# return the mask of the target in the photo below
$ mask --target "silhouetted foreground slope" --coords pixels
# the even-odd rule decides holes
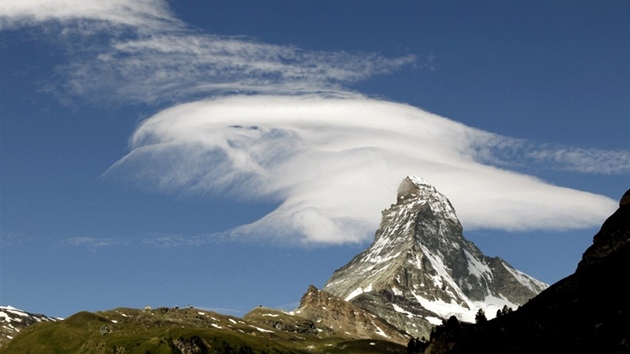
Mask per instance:
[[[630,270],[630,189],[621,200],[619,209],[605,221],[601,229],[594,237],[593,245],[587,249],[575,273],[561,280],[544,291],[516,311],[483,323],[473,324],[460,323],[453,318],[444,326],[438,327],[432,335],[426,354],[453,353],[630,353],[630,292],[628,285]]]

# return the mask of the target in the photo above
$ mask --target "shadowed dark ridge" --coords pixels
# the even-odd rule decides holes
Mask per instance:
[[[516,311],[481,324],[465,324],[450,320],[447,325],[436,328],[425,353],[512,353],[555,352],[630,353],[630,292],[626,286],[630,269],[630,189],[621,199],[619,209],[608,218],[594,237],[593,243],[585,252],[576,272],[554,284]]]

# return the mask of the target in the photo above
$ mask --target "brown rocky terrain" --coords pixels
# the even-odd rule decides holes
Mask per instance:
[[[310,320],[317,324],[318,327],[325,327],[334,334],[356,338],[369,339],[379,339],[386,340],[401,344],[406,345],[410,338],[408,334],[398,329],[376,315],[366,310],[356,306],[333,295],[320,290],[311,285],[302,298],[299,307],[295,312],[296,315]]]

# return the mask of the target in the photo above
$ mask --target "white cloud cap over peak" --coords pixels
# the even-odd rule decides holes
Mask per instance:
[[[616,202],[606,197],[552,185],[533,177],[482,163],[493,151],[500,155],[502,149],[518,150],[520,142],[466,126],[408,105],[356,96],[351,98],[328,98],[320,96],[261,96],[234,96],[179,105],[158,113],[139,126],[131,140],[132,151],[110,169],[110,173],[130,174],[161,189],[194,193],[228,193],[241,199],[267,198],[281,203],[276,209],[256,222],[231,230],[232,235],[271,238],[298,243],[321,243],[336,244],[369,240],[378,226],[380,211],[396,200],[396,188],[406,175],[423,176],[451,200],[465,229],[489,228],[502,230],[565,229],[590,227],[600,224],[616,207]],[[530,144],[523,155],[532,153]]]

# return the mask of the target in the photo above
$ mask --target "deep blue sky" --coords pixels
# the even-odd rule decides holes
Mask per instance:
[[[501,175],[487,175],[504,189],[485,190],[455,173],[439,174],[409,167],[409,173],[426,177],[445,193],[464,185],[464,192],[448,195],[463,220],[465,234],[488,255],[502,257],[517,268],[550,284],[571,273],[605,216],[630,184],[630,3],[626,1],[419,1],[297,1],[171,1],[161,15],[165,26],[139,15],[140,22],[115,23],[105,10],[91,14],[70,1],[66,12],[52,13],[37,1],[8,0],[1,5],[0,81],[0,303],[63,318],[79,311],[128,307],[190,305],[241,315],[257,305],[292,309],[311,283],[321,288],[332,273],[369,245],[380,215],[373,212],[373,230],[357,239],[339,237],[323,240],[280,223],[281,238],[265,223],[253,233],[229,232],[273,212],[289,196],[303,197],[310,188],[287,174],[272,174],[274,193],[242,191],[251,187],[240,183],[191,189],[190,183],[159,185],[154,174],[169,174],[176,161],[139,153],[118,172],[106,173],[118,161],[139,147],[129,144],[138,124],[167,108],[207,98],[230,97],[243,92],[254,98],[265,93],[279,106],[297,84],[327,103],[321,92],[362,94],[359,103],[370,97],[409,105],[504,138],[502,147],[520,139],[525,147],[497,148],[496,161],[475,155],[475,161],[520,175],[533,175],[531,199],[537,199],[539,184],[549,188],[549,200],[571,199],[557,205],[569,214],[583,208],[599,216],[580,227],[575,219],[517,230],[513,220],[495,227],[465,211],[478,198],[506,198],[507,208],[526,200],[530,185],[513,184]],[[120,45],[138,39],[155,40],[157,33],[187,44],[178,51],[120,51]],[[193,54],[195,35],[203,48],[236,40],[245,50],[224,49],[228,64],[218,64],[219,50]],[[422,150],[386,150],[394,154],[422,155],[422,162],[458,141],[424,145]],[[268,63],[306,71],[323,62],[321,73],[285,77],[261,66]],[[268,52],[286,51],[282,60],[269,60],[250,49],[258,43]],[[223,82],[225,89],[186,91],[187,86]],[[373,112],[353,108],[352,124],[359,124]],[[359,147],[369,146],[377,135],[352,135]],[[334,131],[338,120],[327,120],[313,133]],[[365,73],[357,80],[335,73],[336,69]],[[303,143],[314,151],[323,151],[317,140],[305,137]],[[161,81],[152,76],[161,70],[180,75]],[[386,139],[373,143],[374,151],[385,151]],[[396,199],[393,194],[377,207],[384,210]],[[121,13],[121,17],[134,19],[136,7]],[[295,165],[306,173],[320,165]],[[212,159],[200,169],[217,168]],[[370,187],[356,198],[369,198]],[[251,104],[246,98],[232,107]],[[112,53],[112,62],[98,61]],[[459,159],[447,162],[464,168]],[[600,196],[586,196],[575,191],[589,192]],[[162,2],[146,2],[156,9]]]

